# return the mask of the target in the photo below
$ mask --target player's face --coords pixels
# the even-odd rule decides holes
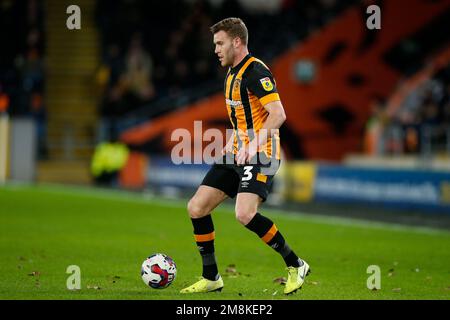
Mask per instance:
[[[214,34],[215,53],[218,57],[222,67],[232,66],[234,59],[234,51],[233,42],[231,38],[225,31],[222,30]]]

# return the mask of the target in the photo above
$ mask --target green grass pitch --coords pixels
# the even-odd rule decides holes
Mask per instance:
[[[223,205],[213,215],[216,232],[216,255],[225,284],[224,290],[220,293],[181,295],[178,290],[194,282],[201,273],[201,260],[193,239],[192,227],[185,209],[186,201],[161,199],[137,194],[76,187],[9,185],[0,188],[0,299],[249,299],[450,299],[450,232],[324,217],[305,214],[283,213],[262,208],[261,212],[274,220],[292,248],[311,265],[312,271],[301,291],[289,296],[283,296],[283,286],[273,280],[287,275],[282,258],[253,234],[236,221],[232,205]],[[147,256],[157,252],[167,253],[177,262],[178,273],[174,283],[166,289],[158,290],[146,287],[140,276],[140,265]],[[81,268],[81,290],[68,290],[65,283],[70,275],[65,271],[70,264]],[[371,265],[379,265],[381,272],[381,290],[369,290],[366,286],[368,276],[367,267]],[[233,273],[226,270],[229,265],[234,265]]]

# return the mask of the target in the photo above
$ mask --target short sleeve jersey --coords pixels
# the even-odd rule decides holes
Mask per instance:
[[[228,114],[235,133],[234,150],[235,154],[241,148],[243,144],[248,144],[258,133],[264,124],[269,114],[264,105],[271,102],[281,100],[277,91],[275,79],[267,66],[260,60],[255,58],[248,54],[239,64],[234,67],[229,69],[224,84],[224,92]],[[266,144],[260,147],[259,152],[264,152],[269,157],[274,157],[280,160],[280,143],[278,129],[275,134],[270,138]]]

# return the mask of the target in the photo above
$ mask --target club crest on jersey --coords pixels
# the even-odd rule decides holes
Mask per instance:
[[[235,79],[234,83],[233,90],[238,90],[240,89],[241,79]]]
[[[273,90],[273,85],[269,77],[265,77],[265,78],[260,79],[260,81],[264,89],[264,90],[269,91]]]

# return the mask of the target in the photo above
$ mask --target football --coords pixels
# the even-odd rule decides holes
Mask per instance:
[[[177,270],[176,265],[172,258],[164,254],[160,253],[157,253],[150,256],[142,263],[141,272],[141,277],[145,284],[152,288],[158,289],[162,289],[168,287],[174,280],[176,276]]]

